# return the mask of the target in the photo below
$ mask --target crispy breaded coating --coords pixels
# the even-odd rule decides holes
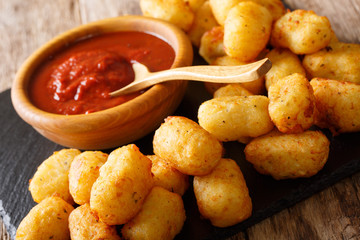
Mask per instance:
[[[241,2],[232,8],[229,12],[226,19],[224,27],[224,45],[226,54],[245,62],[254,60],[262,51],[266,46],[269,40],[272,26],[272,17],[269,11],[263,6],[251,1],[244,2]]]
[[[294,73],[298,73],[306,76],[305,70],[300,60],[297,55],[291,52],[290,50],[281,48],[274,48],[265,56],[271,61],[272,65],[271,69],[265,74],[265,85],[267,90],[271,85],[280,79]]]
[[[192,25],[194,18],[194,14],[189,5],[183,0],[140,0],[140,7],[144,16],[146,16],[161,19],[169,22],[177,26],[185,31],[188,31]]]
[[[199,124],[206,130],[218,138],[219,140],[224,142],[229,141],[235,141],[245,137],[256,137],[267,133],[272,130],[274,126],[270,118],[268,110],[269,100],[266,96],[259,96],[236,96],[216,98],[204,102],[199,106],[198,114]]]
[[[246,160],[253,164],[254,168],[260,173],[270,175],[275,179],[290,179],[304,177],[310,177],[318,173],[323,167],[327,161],[329,152],[329,145],[330,143],[326,136],[320,131],[307,131],[295,134],[284,134],[275,129],[271,132],[263,136],[253,139],[245,148],[245,152]]]
[[[221,143],[212,135],[201,127],[195,122],[185,117],[171,116],[166,118],[164,123],[155,131],[153,142],[154,153],[166,161],[170,162],[176,169],[185,174],[190,175],[205,175],[212,171],[221,158],[223,150]]]
[[[200,43],[199,52],[200,56],[203,57],[206,62],[210,64],[217,58],[226,55],[224,48],[223,42],[224,32],[223,27],[219,26],[216,26],[211,29],[207,31],[202,35]]]
[[[160,239],[165,240],[169,240],[174,239],[177,234],[181,231],[186,217],[183,201],[180,195],[171,192],[161,187],[155,186],[148,195],[140,212],[130,222],[126,223],[122,229],[122,234],[124,239],[131,240],[143,239],[152,240],[156,240]]]
[[[70,234],[68,226],[68,222],[69,214],[73,211],[73,207],[68,203],[61,198],[57,197],[47,197],[38,204],[32,208],[26,216],[21,222],[17,230],[16,235],[16,240],[46,240],[50,239],[57,240],[61,240],[70,239]]]
[[[191,27],[187,33],[191,41],[196,47],[200,46],[201,39],[203,35],[205,32],[210,30],[214,27],[218,25],[215,18],[214,17],[210,6],[209,1],[205,1],[195,13],[195,17],[193,23]]]
[[[314,124],[315,103],[315,99],[312,87],[306,77],[298,73],[294,73],[279,80],[270,86],[268,93],[269,103],[269,112],[271,120],[280,131],[284,133],[300,133],[310,128]]]
[[[93,183],[95,182],[99,175],[99,170],[102,165],[107,161],[108,154],[104,153],[100,151],[85,151],[75,157],[71,164],[69,172],[69,190],[75,202],[80,205],[90,202],[90,194]]]
[[[174,192],[182,196],[189,187],[189,179],[188,175],[183,174],[173,167],[172,168],[171,164],[158,156],[154,155],[150,155],[146,157],[148,157],[152,162],[151,173],[152,171],[155,186],[159,186],[164,188],[169,191]]]
[[[236,224],[250,217],[252,213],[252,203],[245,180],[239,167],[233,159],[222,159],[211,173],[207,175],[194,177],[193,185],[198,207],[201,214],[204,218],[209,219],[214,226],[221,227],[228,227]]]
[[[153,186],[153,180],[151,172],[151,161],[141,153],[137,146],[133,144],[130,144],[114,150],[110,153],[107,161],[100,169],[100,175],[94,183],[91,191],[90,202],[91,209],[96,212],[101,220],[108,225],[119,225],[124,224],[134,217],[140,210],[147,195]]]
[[[55,152],[40,165],[34,175],[32,179],[30,180],[29,189],[33,198],[35,202],[39,203],[44,199],[51,196],[55,195],[60,197],[72,205],[74,203],[73,199],[69,191],[69,177],[68,177],[70,166],[74,158],[82,152],[76,149],[63,149]]]
[[[316,101],[317,114],[316,117],[315,124],[323,128],[329,128],[335,135],[340,133],[360,131],[360,85],[355,83],[328,79],[314,78],[310,82],[313,88]]]
[[[316,77],[323,78],[327,78],[337,80],[348,81],[356,83],[360,83],[360,44],[351,43],[333,42],[327,47],[319,51],[312,54],[306,55],[303,60],[303,64],[306,70],[312,78]]]
[[[88,203],[80,206],[75,209],[71,213],[69,217],[69,225],[70,235],[72,240],[96,240],[100,239],[113,240],[118,240],[122,239],[118,235],[115,226],[110,226],[104,223],[100,220],[95,212],[91,211],[90,207]]]
[[[298,9],[287,13],[280,18],[275,22],[271,36],[271,44],[275,47],[289,48],[293,52],[296,54],[309,54],[314,53],[327,46],[331,40],[332,30],[329,20],[324,16],[318,16],[314,11]]]

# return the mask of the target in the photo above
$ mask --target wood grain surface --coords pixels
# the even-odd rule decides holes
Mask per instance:
[[[29,55],[40,46],[58,34],[78,25],[103,18],[129,14],[141,14],[138,4],[138,0],[54,0],[50,1],[44,0],[0,0],[0,55],[2,59],[0,66],[0,91],[10,88],[15,75],[18,68]],[[360,172],[347,178],[319,193],[303,201],[272,216],[229,239],[230,240],[281,239],[360,239]],[[360,43],[360,0],[285,0],[287,6],[293,9],[298,8],[314,10],[318,15],[324,15],[328,17],[336,34],[340,40],[347,42],[355,42]],[[5,232],[0,229],[0,237]],[[7,157],[2,152],[1,157]],[[2,181],[5,176],[0,176]]]

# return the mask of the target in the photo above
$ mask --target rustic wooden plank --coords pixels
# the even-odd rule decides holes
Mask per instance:
[[[12,239],[10,238],[10,234],[8,233],[6,228],[1,217],[0,218],[0,239],[3,240],[8,240]]]
[[[297,204],[293,207],[286,209],[275,215],[248,229],[248,233],[249,239],[276,239],[280,240],[291,239],[360,239],[360,220],[359,201],[359,194],[360,172],[351,177],[347,178],[306,200]]]
[[[0,92],[10,87],[17,70],[28,56],[35,50],[43,44],[58,34],[75,26],[80,24],[79,6],[76,0],[67,0],[69,1],[57,0],[48,1],[36,0],[29,1],[15,0],[10,1],[0,0],[0,34],[1,38],[0,51],[0,56],[2,56],[2,62],[7,64],[0,64]]]
[[[113,0],[106,0],[102,1],[96,0],[79,0],[80,5],[82,22],[85,23],[105,18],[120,16],[125,15],[141,15],[141,11],[139,5],[139,0],[129,0],[125,1]]]
[[[8,1],[0,0],[0,34],[1,38],[0,51],[0,55],[4,64],[0,64],[0,92],[10,87],[17,70],[28,56],[40,46],[58,34],[80,24],[79,6],[77,0],[54,0],[50,1],[36,0],[29,1],[15,0]]]
[[[335,0],[331,1],[325,0],[310,0],[306,1],[290,0],[283,0],[291,9],[300,9],[313,10],[319,15],[326,16],[330,21],[333,29],[340,40],[346,42],[355,42],[360,43],[360,29],[359,25],[360,21],[360,0],[343,0],[339,1]]]

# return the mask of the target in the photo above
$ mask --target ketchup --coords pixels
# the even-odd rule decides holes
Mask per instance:
[[[135,61],[142,63],[148,67],[150,71],[158,71],[170,68],[175,58],[175,52],[169,44],[162,40],[152,35],[141,32],[117,32],[115,33],[108,33],[82,40],[52,56],[37,69],[30,82],[29,91],[30,98],[34,105],[43,110],[48,112],[67,115],[78,114],[86,114],[106,109],[123,103],[132,99],[141,94],[140,92],[118,97],[110,97],[109,93],[127,85],[134,80],[134,73],[132,69],[132,63]]]

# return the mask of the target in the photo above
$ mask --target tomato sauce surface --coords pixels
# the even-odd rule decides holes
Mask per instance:
[[[29,91],[30,98],[34,105],[45,111],[53,113],[68,115],[90,113],[106,109],[123,103],[132,99],[141,94],[141,92],[117,97],[110,97],[109,93],[127,85],[134,80],[134,73],[132,69],[132,64],[134,61],[139,62],[147,66],[150,71],[158,71],[170,68],[175,58],[175,53],[172,47],[167,43],[161,39],[149,34],[141,32],[117,32],[115,33],[108,33],[82,40],[52,56],[37,69],[30,82]]]

